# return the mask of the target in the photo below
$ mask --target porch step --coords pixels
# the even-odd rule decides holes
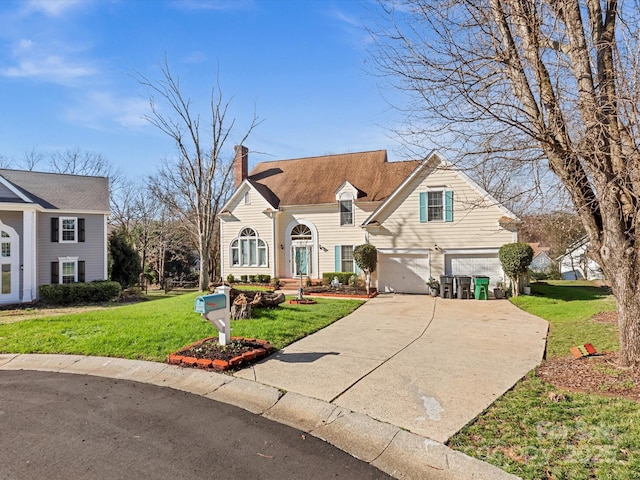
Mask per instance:
[[[300,280],[297,278],[280,278],[280,289],[285,290],[297,290],[300,286]],[[303,278],[303,288],[305,284]]]

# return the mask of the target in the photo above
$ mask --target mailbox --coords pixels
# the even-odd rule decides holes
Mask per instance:
[[[226,295],[223,293],[217,293],[215,294],[205,295],[197,297],[195,301],[195,305],[194,310],[196,313],[205,314],[208,312],[219,310],[224,310],[227,306]]]

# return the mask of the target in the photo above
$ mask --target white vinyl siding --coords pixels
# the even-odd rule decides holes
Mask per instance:
[[[318,233],[318,249],[314,262],[319,266],[313,273],[313,278],[321,278],[323,272],[332,272],[336,271],[334,246],[349,245],[353,246],[366,243],[365,231],[359,226],[379,204],[354,202],[354,228],[341,228],[337,226],[336,215],[336,204],[330,204],[315,206],[282,207],[282,212],[277,218],[277,233],[278,243],[284,243],[287,227],[292,221],[301,220],[313,223]],[[291,270],[291,265],[287,265],[286,255],[281,255],[277,266],[278,276],[285,277],[287,271]]]
[[[242,275],[248,275],[265,274],[273,276],[274,248],[280,250],[279,244],[274,244],[273,237],[273,220],[263,212],[272,208],[262,197],[252,190],[248,190],[239,195],[234,203],[228,206],[231,213],[229,217],[221,217],[222,230],[221,249],[223,258],[222,268],[223,278],[232,273],[236,278]],[[256,241],[255,260],[251,263],[251,247],[247,246],[245,258],[241,258],[241,250],[232,248],[232,243],[237,240],[241,231],[245,226],[253,229],[264,243],[264,249],[259,248]],[[249,204],[244,202],[249,197]]]
[[[454,172],[442,169],[435,169],[429,176],[418,177],[389,205],[388,214],[375,219],[382,223],[382,228],[370,228],[370,242],[379,248],[432,248],[436,244],[445,249],[480,248],[494,248],[515,241],[513,232],[501,227],[497,221],[506,214],[490,202],[484,202],[476,190]],[[421,194],[426,199],[426,192],[437,189],[452,192],[453,206],[452,221],[420,222],[419,215]]]

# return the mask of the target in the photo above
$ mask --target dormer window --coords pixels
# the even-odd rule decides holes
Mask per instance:
[[[340,196],[339,203],[340,225],[354,225],[354,218],[353,197],[351,193],[342,193]]]

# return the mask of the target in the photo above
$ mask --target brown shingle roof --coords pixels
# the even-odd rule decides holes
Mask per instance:
[[[359,190],[358,200],[371,201],[383,201],[422,163],[418,161],[387,162],[386,149],[367,152],[342,154],[278,161],[263,162],[256,165],[247,178],[265,198],[276,207],[283,205],[304,205],[334,203],[336,191],[346,180]]]
[[[16,187],[34,202],[48,209],[107,212],[110,208],[109,203],[109,191],[108,178],[51,173],[16,170],[0,169],[0,175]]]

